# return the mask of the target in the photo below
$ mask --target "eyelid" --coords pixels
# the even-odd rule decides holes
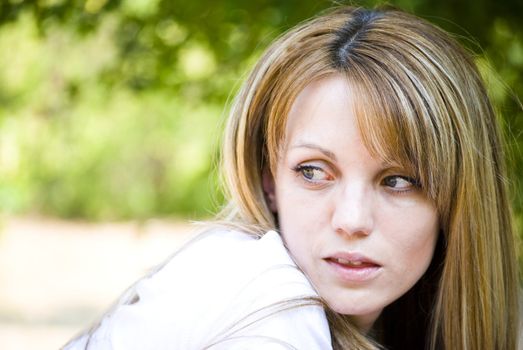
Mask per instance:
[[[332,173],[334,172],[329,162],[324,160],[318,159],[311,159],[313,160],[308,160],[299,162],[294,168],[296,169],[302,167],[311,167],[319,169],[327,173]]]
[[[294,169],[295,171],[300,172],[306,169],[311,169],[315,170],[320,171],[328,175],[328,172],[323,168],[319,166],[310,164],[298,164]]]

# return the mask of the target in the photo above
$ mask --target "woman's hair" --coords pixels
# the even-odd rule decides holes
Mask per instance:
[[[516,349],[518,327],[517,270],[510,206],[505,187],[506,183],[503,149],[494,111],[472,56],[446,32],[419,18],[393,9],[383,8],[372,10],[344,6],[295,27],[272,44],[261,58],[236,97],[227,125],[223,153],[224,176],[230,201],[221,218],[254,234],[277,228],[277,219],[269,209],[263,193],[262,172],[273,171],[284,142],[286,119],[296,96],[311,82],[333,74],[342,74],[356,93],[358,122],[364,142],[372,155],[404,166],[415,174],[423,189],[438,209],[441,233],[431,266],[422,279],[404,296],[385,309],[377,323],[376,338],[389,349],[425,348],[464,349]],[[328,311],[335,347],[376,348],[358,333],[348,317]]]

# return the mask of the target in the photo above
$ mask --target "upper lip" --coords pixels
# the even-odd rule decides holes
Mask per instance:
[[[348,261],[352,263],[360,263],[371,264],[380,266],[382,265],[378,262],[377,262],[372,259],[367,257],[361,253],[357,252],[340,252],[333,254],[326,257],[325,260],[342,261]]]

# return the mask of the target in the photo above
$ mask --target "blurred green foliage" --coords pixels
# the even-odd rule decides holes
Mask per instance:
[[[209,215],[222,200],[217,184],[213,161],[217,152],[227,101],[261,52],[276,36],[297,23],[334,4],[329,1],[305,0],[262,0],[246,2],[238,0],[193,1],[167,0],[2,0],[0,6],[0,207],[4,212],[17,213],[35,212],[58,216],[102,220],[174,215],[197,217]],[[503,124],[508,136],[513,199],[519,219],[523,208],[521,177],[523,173],[523,115],[517,97],[523,94],[523,30],[521,19],[523,4],[521,0],[492,1],[488,0],[460,1],[398,0],[390,3],[415,13],[460,36],[460,40],[474,51],[497,107],[503,113]],[[360,5],[373,6],[377,1],[361,1]]]

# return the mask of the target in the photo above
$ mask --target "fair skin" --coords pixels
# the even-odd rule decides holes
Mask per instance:
[[[272,209],[278,213],[280,229],[286,245],[297,264],[309,278],[320,295],[335,312],[352,316],[356,324],[364,331],[369,330],[384,308],[409,290],[425,273],[432,258],[438,234],[438,216],[433,202],[428,199],[417,180],[404,169],[371,156],[362,142],[356,119],[350,84],[340,75],[335,75],[310,84],[299,94],[288,115],[284,146],[279,155],[274,178],[264,179],[264,186]]]

